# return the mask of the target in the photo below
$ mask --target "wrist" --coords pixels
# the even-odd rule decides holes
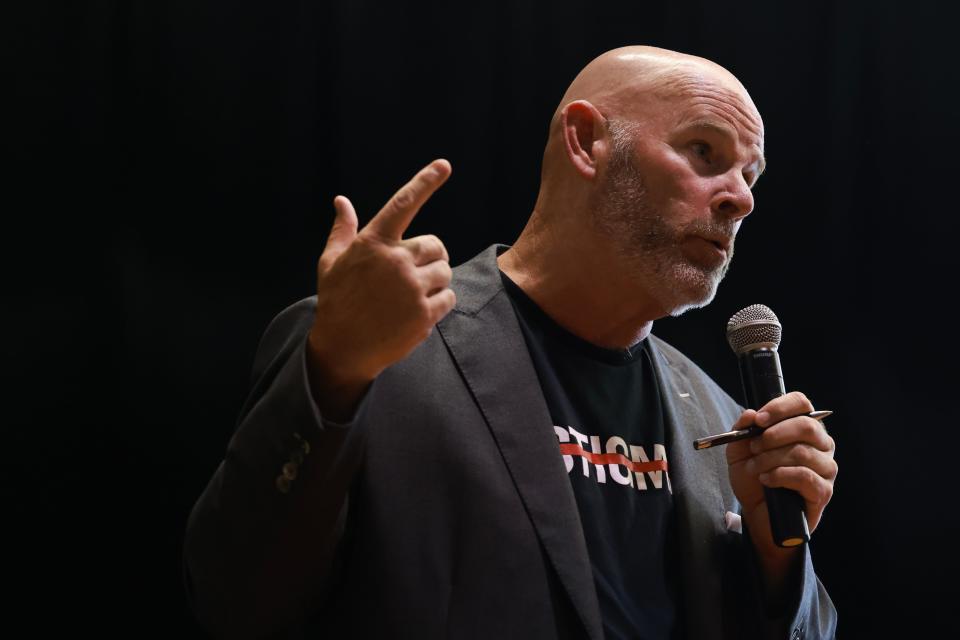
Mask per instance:
[[[375,377],[354,370],[349,366],[354,364],[351,359],[338,353],[312,329],[308,336],[306,346],[306,358],[308,381],[314,400],[321,414],[336,422],[346,422],[351,418],[364,393]]]
[[[804,551],[802,546],[785,548],[777,546],[773,541],[769,524],[765,515],[761,522],[744,522],[762,581],[765,610],[776,612],[782,610],[793,592],[792,587],[796,582]]]

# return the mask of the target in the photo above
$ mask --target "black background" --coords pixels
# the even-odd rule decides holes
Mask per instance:
[[[185,605],[179,574],[180,546],[187,513],[223,454],[247,388],[250,363],[260,335],[274,313],[311,292],[336,193],[349,194],[365,222],[418,167],[441,155],[453,162],[453,177],[416,219],[409,234],[436,233],[458,264],[493,242],[513,242],[534,203],[548,119],[571,78],[592,57],[612,47],[642,42],[702,55],[727,66],[747,85],[765,120],[769,168],[756,189],[757,206],[740,233],[734,266],[710,308],[656,323],[654,331],[683,349],[739,399],[736,365],[722,334],[726,318],[745,305],[761,301],[776,311],[785,327],[781,354],[787,385],[837,413],[829,422],[841,468],[835,496],[812,543],[817,569],[839,608],[841,637],[917,637],[953,629],[959,522],[955,492],[953,341],[957,223],[956,15],[934,2],[500,2],[467,3],[206,1],[36,3],[3,24],[9,54],[6,194],[2,237],[5,515],[7,606],[37,633],[59,628],[123,637],[203,637]]]

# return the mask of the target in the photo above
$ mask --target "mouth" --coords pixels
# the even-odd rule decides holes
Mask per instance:
[[[726,256],[729,255],[730,245],[731,247],[731,241],[726,238],[718,237],[698,236],[696,237],[711,245]]]
[[[729,253],[731,242],[726,239],[708,238],[706,239],[719,249],[725,253]]]
[[[688,258],[695,265],[710,272],[723,268],[729,260],[731,242],[727,237],[720,234],[693,233],[686,236],[685,241],[685,251]]]

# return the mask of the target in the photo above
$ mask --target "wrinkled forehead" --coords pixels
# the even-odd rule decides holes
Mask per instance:
[[[676,128],[695,122],[711,122],[737,131],[742,143],[764,149],[764,131],[761,117],[749,94],[736,78],[720,67],[715,69],[684,65],[677,65],[660,70],[657,74],[647,74],[633,83],[628,78],[611,102],[614,117],[625,117],[641,124],[648,123],[659,128]]]
[[[762,151],[764,144],[764,133],[763,122],[757,109],[744,87],[732,76],[728,79],[705,77],[690,74],[677,79],[672,98],[666,98],[667,104],[672,103],[675,109],[671,110],[673,125],[682,126],[695,121],[718,121],[737,130],[743,143],[752,146],[756,146]]]

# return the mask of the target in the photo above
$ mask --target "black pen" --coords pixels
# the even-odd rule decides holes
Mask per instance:
[[[759,435],[766,429],[756,426],[752,426],[746,429],[735,430],[695,440],[693,443],[695,450],[700,450],[727,444],[731,442],[754,437]],[[809,412],[805,414],[800,414],[814,419],[820,422],[834,412],[827,410]]]

